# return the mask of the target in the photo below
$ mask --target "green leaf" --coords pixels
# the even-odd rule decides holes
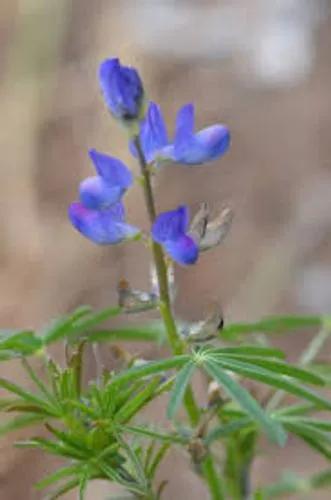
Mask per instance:
[[[88,485],[89,477],[89,472],[87,466],[81,475],[79,486],[79,500],[84,500],[85,498],[86,490]]]
[[[254,323],[235,323],[227,325],[220,332],[220,337],[232,340],[243,334],[248,334],[260,332],[265,333],[285,333],[293,330],[297,330],[305,328],[310,328],[321,327],[323,322],[322,318],[319,316],[271,316]]]
[[[257,366],[253,367],[246,363],[240,362],[236,360],[226,361],[222,360],[219,364],[223,368],[248,377],[248,378],[259,381],[265,384],[276,387],[296,396],[307,400],[315,404],[316,407],[320,409],[331,409],[331,402],[322,396],[307,388],[298,384],[294,381],[282,376],[278,374],[275,374],[263,368]]]
[[[299,423],[320,430],[320,431],[331,432],[331,421],[317,418],[300,416],[295,415],[295,416],[280,415],[278,419],[280,421],[283,423]]]
[[[111,385],[120,385],[134,379],[147,376],[165,372],[165,371],[180,367],[187,363],[190,359],[190,355],[179,355],[168,359],[157,361],[153,361],[147,362],[140,366],[133,367],[125,371],[115,375],[111,380]]]
[[[263,410],[255,399],[251,396],[249,392],[245,389],[232,378],[215,363],[212,361],[206,361],[203,366],[208,374],[219,383],[234,400],[257,422],[261,425],[271,440],[282,446],[285,444],[286,439],[286,435],[280,424],[279,424],[268,415]]]
[[[3,350],[1,350],[0,353],[0,361],[6,361],[17,358],[22,356],[22,354],[15,351]]]
[[[301,493],[308,494],[311,489],[308,479],[302,478],[296,474],[292,472],[285,472],[282,476],[280,480],[275,483],[269,485],[262,488],[261,490],[264,495],[264,498],[268,499],[277,497],[288,498],[284,495],[289,495],[297,493]]]
[[[272,413],[276,416],[281,416],[279,417],[286,416],[305,415],[311,413],[315,408],[314,404],[308,403],[300,403],[296,404],[293,404],[279,408],[275,409]]]
[[[60,442],[51,441],[43,438],[39,438],[35,438],[15,443],[15,446],[19,448],[38,448],[50,454],[62,457],[67,457],[79,460],[86,460],[88,457],[85,450],[80,450],[76,448],[71,447],[64,443]]]
[[[17,417],[11,419],[7,422],[1,425],[0,426],[0,437],[10,432],[18,430],[41,422],[44,420],[44,416],[27,414],[25,415],[21,415]]]
[[[322,455],[329,460],[331,460],[331,440],[329,436],[325,433],[316,428],[311,427],[300,422],[292,422],[294,423],[285,422],[284,424],[286,428],[290,432],[296,435],[302,439],[311,447]]]
[[[310,479],[310,483],[313,489],[314,488],[323,488],[327,487],[331,485],[331,469],[327,469],[327,470],[314,474]]]
[[[24,400],[31,404],[39,407],[46,414],[57,417],[60,416],[59,411],[48,403],[48,402],[15,384],[3,378],[0,378],[0,387],[19,396]]]
[[[65,338],[75,332],[74,324],[81,318],[90,314],[91,308],[87,306],[82,306],[77,309],[71,314],[57,320],[53,324],[46,332],[42,334],[42,339],[45,346],[49,345]]]
[[[237,347],[226,347],[209,350],[210,353],[218,355],[239,355],[247,357],[255,356],[268,357],[284,358],[285,354],[280,350],[275,348],[271,348],[255,345],[242,345]]]
[[[153,395],[156,389],[160,382],[160,378],[158,377],[146,385],[144,389],[134,396],[129,399],[119,410],[116,414],[116,419],[118,422],[125,423],[129,420],[149,401],[153,399]]]
[[[80,468],[80,466],[75,464],[76,465],[67,466],[57,470],[55,472],[48,475],[35,484],[35,487],[39,490],[43,489],[52,485],[57,482],[72,476],[76,476],[79,472]]]
[[[176,377],[174,385],[173,385],[167,409],[167,414],[168,418],[172,419],[176,413],[183,400],[186,389],[197,366],[192,362],[188,362],[190,363],[185,364],[178,373]]]
[[[49,402],[52,405],[56,408],[61,412],[61,408],[59,403],[56,398],[50,391],[42,381],[40,377],[36,374],[25,358],[22,359],[22,364],[25,369],[30,377],[30,378],[35,384],[39,389],[40,391]]]
[[[236,355],[232,354],[224,357],[219,356],[217,360],[226,359],[232,359],[244,362],[247,366],[251,366],[254,370],[258,366],[264,368],[269,371],[294,378],[302,381],[307,383],[324,386],[324,382],[323,378],[307,370],[295,366],[282,361],[262,358],[258,356],[252,356]]]
[[[40,338],[36,336],[33,331],[27,330],[29,331],[11,332],[2,335],[0,339],[0,353],[3,359],[14,357],[14,353],[18,356],[24,355],[26,356],[31,355],[37,352],[42,346],[42,342]]]
[[[309,478],[305,477],[304,478],[292,473],[286,472],[278,482],[264,487],[262,491],[266,494],[266,499],[277,497],[293,494],[302,492],[306,497],[312,490],[327,487],[331,485],[331,469],[326,469],[326,470],[312,475]]]
[[[148,438],[170,443],[177,444],[175,443],[182,444],[188,444],[189,439],[178,435],[166,433],[163,431],[152,429],[147,427],[133,426],[121,426],[121,428],[124,432],[128,432],[142,436]]]
[[[75,320],[74,325],[73,332],[78,334],[79,333],[86,333],[92,329],[110,318],[118,316],[123,310],[119,307],[110,307],[96,312]]]
[[[254,425],[250,417],[244,417],[217,427],[211,430],[207,435],[205,439],[206,444],[209,445],[213,442],[219,439],[227,437],[231,434],[235,432],[239,431],[243,429],[252,427],[252,423]]]
[[[65,494],[79,486],[80,480],[79,478],[76,478],[69,481],[63,485],[58,489],[47,496],[47,500],[56,500],[61,497]]]
[[[159,322],[155,322],[149,324],[137,326],[124,327],[111,329],[91,331],[85,339],[89,342],[102,342],[125,341],[131,341],[154,342],[161,344],[165,339],[165,333],[164,326]]]

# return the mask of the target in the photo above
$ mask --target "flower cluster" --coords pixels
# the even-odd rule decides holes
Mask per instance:
[[[192,104],[185,105],[177,112],[175,132],[173,140],[169,140],[167,131],[160,107],[152,101],[147,105],[143,87],[139,74],[135,69],[121,65],[117,58],[105,60],[100,66],[99,77],[100,86],[107,106],[113,116],[127,126],[130,133],[129,147],[134,156],[138,155],[134,139],[138,140],[146,163],[157,167],[170,162],[189,166],[205,164],[222,156],[228,150],[230,143],[229,129],[224,125],[216,124],[195,132],[194,125],[194,108]],[[97,244],[116,244],[136,236],[140,231],[126,222],[124,206],[122,200],[124,194],[133,183],[132,172],[118,159],[91,149],[89,154],[97,172],[97,176],[86,178],[80,185],[79,200],[69,206],[69,217],[74,227],[86,237]],[[151,230],[151,235],[154,241],[161,245],[173,260],[183,265],[193,264],[198,260],[199,250],[207,248],[203,241],[204,235],[198,234],[193,225],[190,229],[188,207],[180,205],[177,209],[161,213],[156,218]],[[207,228],[207,221],[202,222]]]

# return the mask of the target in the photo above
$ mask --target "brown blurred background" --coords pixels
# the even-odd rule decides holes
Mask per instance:
[[[229,203],[236,213],[234,226],[224,245],[203,256],[195,268],[178,270],[179,293],[176,311],[184,319],[199,319],[210,303],[219,302],[227,320],[253,320],[262,315],[278,312],[328,313],[331,308],[331,63],[331,3],[326,0],[96,0],[0,0],[0,125],[1,167],[0,324],[2,328],[41,327],[51,319],[85,302],[100,308],[114,302],[116,281],[125,275],[135,287],[146,287],[148,276],[148,254],[136,244],[118,248],[97,248],[73,230],[66,219],[67,206],[76,196],[79,181],[93,172],[86,153],[90,146],[119,156],[133,167],[124,136],[109,117],[101,98],[95,73],[102,58],[116,56],[140,69],[149,96],[161,104],[172,130],[177,106],[190,101],[196,103],[198,127],[219,121],[229,124],[233,140],[231,152],[213,165],[193,168],[168,167],[159,174],[157,187],[159,208],[171,208],[184,201],[195,211],[201,201],[208,200],[216,210]],[[10,439],[1,443],[0,500],[33,500],[43,498],[30,485],[53,465],[38,454],[13,450]],[[293,439],[284,451],[258,457],[255,468],[256,482],[276,479],[286,466],[307,475],[325,465]],[[178,456],[169,459],[164,474],[172,477],[164,498],[207,498],[205,490],[187,467],[177,472],[185,458]],[[130,222],[148,227],[137,187],[127,196]],[[308,339],[302,335],[282,341],[294,357]],[[21,380],[21,371],[13,364],[1,369],[8,376]],[[95,485],[90,498],[106,499],[108,489]],[[330,493],[313,495],[317,498],[330,498]]]

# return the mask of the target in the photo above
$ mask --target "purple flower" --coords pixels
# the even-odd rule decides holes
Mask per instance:
[[[188,208],[185,206],[180,206],[175,210],[169,211],[161,213],[156,219],[152,227],[152,236],[155,241],[163,246],[172,259],[181,264],[186,265],[193,264],[197,261],[199,253],[198,246],[194,239],[188,234],[189,226],[189,217]]]
[[[136,228],[126,223],[125,218],[125,210],[121,200],[124,194],[133,182],[133,178],[132,174],[129,170],[120,160],[98,152],[93,149],[88,152],[98,175],[93,177],[90,177],[81,182],[79,191],[80,201],[72,203],[69,209],[69,218],[74,227],[87,238],[98,244],[117,244],[128,238],[132,238],[138,235],[140,231]]]
[[[151,102],[148,109],[146,116],[141,125],[140,136],[143,151],[146,159],[150,164],[153,160],[166,161],[171,161],[187,165],[199,165],[217,159],[228,151],[230,143],[230,134],[228,129],[225,125],[217,124],[205,128],[198,132],[194,133],[194,108],[192,104],[185,105],[177,112],[175,136],[173,143],[169,143],[163,117],[160,108],[155,103]],[[134,146],[131,145],[131,151],[135,154]]]
[[[139,119],[143,108],[144,94],[143,86],[139,75],[136,69],[130,67],[122,66],[118,58],[106,59],[101,63],[99,71],[99,79],[100,85],[104,98],[109,109],[115,118],[127,121]]]
[[[129,238],[133,238],[138,235],[139,230],[125,222],[125,211],[122,203],[118,203],[106,209],[98,210],[88,208],[79,202],[75,202],[70,205],[68,213],[70,221],[77,230],[87,238],[97,244],[106,245],[120,243]]]
[[[84,180],[80,185],[80,200],[86,208],[95,209],[107,208],[120,201],[123,195],[133,182],[133,176],[129,169],[118,159],[98,152],[93,149],[89,151],[89,155],[96,169],[98,175],[94,177],[90,177]]]

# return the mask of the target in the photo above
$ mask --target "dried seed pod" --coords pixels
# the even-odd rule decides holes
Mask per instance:
[[[123,279],[118,283],[117,292],[118,290],[118,302],[119,306],[123,308],[125,312],[130,313],[140,312],[151,309],[156,307],[158,300],[157,296],[153,293],[149,293],[139,290],[132,289],[129,284],[127,280]]]
[[[205,342],[213,339],[217,336],[219,332],[223,327],[224,321],[222,312],[218,310],[214,310],[211,314],[208,315],[206,319],[198,322],[189,324],[185,324],[182,328],[181,333],[189,342]]]
[[[210,214],[209,205],[205,202],[201,203],[199,210],[193,218],[190,227],[190,234],[199,242],[205,235],[207,227]]]
[[[234,212],[229,208],[224,208],[218,217],[211,221],[207,223],[207,225],[203,237],[200,239],[199,244],[200,251],[204,251],[219,245],[224,240],[228,233],[231,227],[234,215]]]

